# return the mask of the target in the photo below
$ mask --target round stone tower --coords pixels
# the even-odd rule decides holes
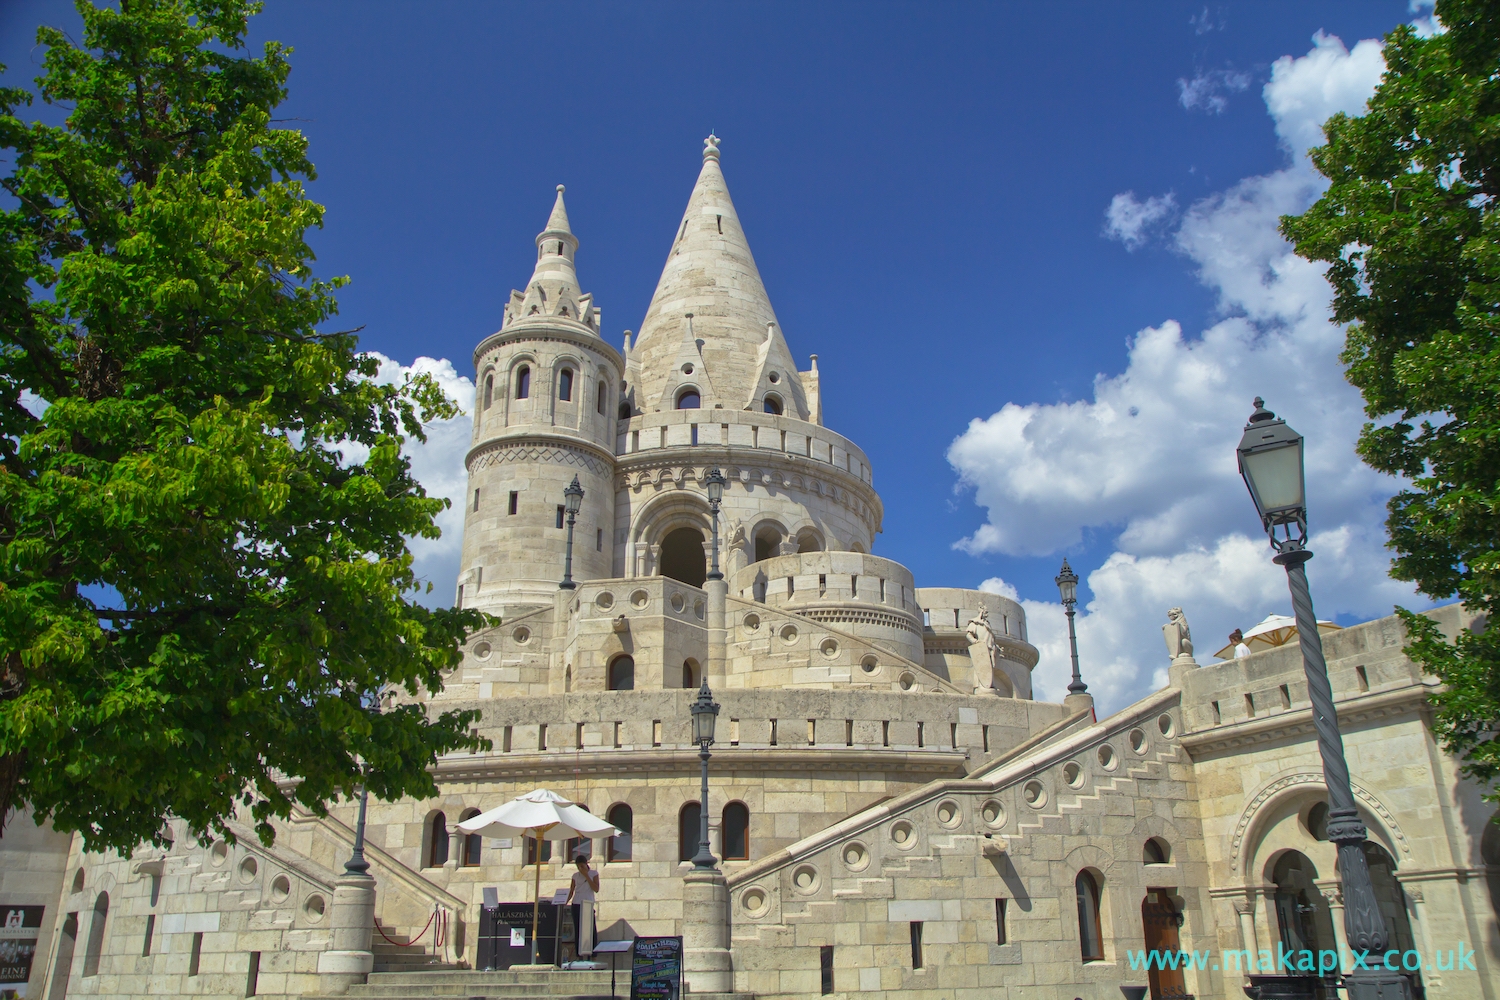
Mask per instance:
[[[475,350],[476,392],[473,444],[467,456],[468,485],[458,597],[460,605],[500,613],[503,608],[552,603],[565,561],[564,491],[576,476],[585,493],[576,522],[573,550],[573,576],[578,580],[610,576],[614,547],[614,442],[624,365],[622,354],[600,339],[600,312],[589,295],[580,291],[574,263],[579,242],[571,231],[560,184],[555,204],[544,230],[538,235],[536,268],[524,291],[512,291],[500,330],[484,339]]]

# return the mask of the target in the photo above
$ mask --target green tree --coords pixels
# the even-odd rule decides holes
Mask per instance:
[[[248,0],[120,0],[118,11],[80,3],[82,44],[49,27],[37,32],[46,54],[36,93],[67,112],[59,127],[21,118],[29,92],[0,90],[0,146],[11,152],[0,224],[0,809],[28,805],[61,828],[81,830],[89,847],[127,849],[158,836],[168,815],[207,831],[248,807],[262,840],[295,802],[315,810],[359,784],[362,758],[375,796],[430,796],[435,755],[473,745],[469,712],[430,717],[417,705],[370,712],[377,691],[439,689],[478,613],[422,608],[405,537],[436,537],[434,518],[447,501],[427,497],[400,452],[404,440],[422,437],[421,421],[456,414],[456,406],[429,379],[382,386],[351,332],[319,332],[343,280],[316,280],[304,235],[323,218],[297,179],[315,177],[302,133],[272,126],[271,111],[284,99],[288,49],[270,42],[259,59],[241,54],[248,19],[259,7]]]
[[[1425,40],[1404,25],[1385,39],[1386,74],[1362,116],[1336,115],[1325,124],[1326,144],[1311,151],[1312,161],[1332,186],[1305,214],[1283,218],[1282,230],[1305,259],[1326,262],[1334,293],[1334,321],[1349,324],[1344,358],[1349,381],[1363,393],[1368,418],[1357,448],[1371,467],[1406,478],[1409,484],[1389,501],[1388,531],[1395,575],[1436,600],[1456,596],[1494,622],[1500,607],[1500,241],[1500,3],[1495,0],[1438,0],[1435,13],[1445,31]],[[1446,684],[1435,697],[1437,730],[1446,747],[1464,758],[1467,773],[1493,787],[1500,771],[1500,628],[1474,628],[1449,641],[1429,618],[1398,608],[1408,628],[1410,654]]]

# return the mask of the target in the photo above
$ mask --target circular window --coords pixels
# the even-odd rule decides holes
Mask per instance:
[[[1107,771],[1111,771],[1115,769],[1118,763],[1117,756],[1111,745],[1107,744],[1103,744],[1098,748],[1097,755],[1100,766]]]
[[[1064,767],[1063,772],[1066,783],[1073,788],[1079,788],[1083,783],[1083,772],[1081,766],[1076,762],[1069,761]]]
[[[210,852],[212,864],[219,866],[223,865],[227,859],[229,852],[229,845],[223,841],[218,841],[212,845]]]
[[[475,645],[473,649],[473,654],[477,659],[486,660],[491,656],[492,648],[490,642],[480,642]]]
[[[899,680],[899,685],[902,691],[911,691],[916,683],[916,678],[914,674],[908,671],[901,674]]]
[[[778,372],[773,371],[768,374],[768,380],[773,384],[779,383],[780,376]]]
[[[903,820],[892,825],[890,835],[892,841],[899,849],[908,850],[915,846],[916,842],[915,830],[910,822]]]
[[[938,805],[936,812],[938,823],[945,828],[951,829],[959,825],[961,821],[961,813],[957,802],[950,800],[945,800]]]
[[[1039,809],[1045,806],[1047,799],[1046,790],[1039,781],[1033,780],[1025,784],[1023,791],[1023,796],[1027,804],[1033,808]]]
[[[271,897],[273,901],[278,903],[283,902],[289,897],[291,890],[291,885],[287,875],[279,875],[271,882]]]
[[[680,613],[684,610],[685,604],[685,597],[680,593],[674,593],[670,600],[671,606],[674,612]]]
[[[607,591],[598,593],[595,599],[595,603],[597,608],[602,611],[606,611],[612,608],[615,602],[614,595]]]
[[[795,625],[788,623],[782,627],[779,634],[781,638],[785,643],[790,644],[795,642],[798,636],[798,632]]]
[[[705,602],[700,599],[700,600],[695,601],[693,610],[696,617],[701,620],[705,618],[706,612]]]
[[[649,603],[649,594],[644,590],[638,590],[633,592],[630,598],[630,602],[633,607],[638,610],[646,608]]]
[[[513,639],[517,644],[524,645],[528,643],[531,637],[531,632],[529,628],[525,626],[520,626],[515,629],[513,633]]]
[[[694,370],[694,366],[690,363],[685,363],[681,369],[682,373],[688,375],[692,374]]]
[[[861,667],[862,671],[868,674],[875,674],[879,669],[880,665],[878,659],[875,655],[871,654],[862,658],[861,663]]]
[[[1138,754],[1145,754],[1147,750],[1147,742],[1145,734],[1142,730],[1137,728],[1130,731],[1128,735],[1128,742],[1131,749]]]
[[[792,877],[793,888],[800,894],[807,895],[815,893],[819,887],[820,881],[817,869],[811,865],[802,865],[793,870]]]
[[[866,847],[861,843],[854,841],[845,845],[842,852],[842,861],[849,870],[858,872],[868,867],[870,860],[870,856]]]
[[[240,864],[238,869],[240,881],[247,883],[252,882],[258,873],[258,863],[254,856],[246,856]]]
[[[754,613],[749,613],[744,616],[743,623],[744,627],[750,631],[756,631],[760,627],[761,621],[760,617]]]
[[[824,656],[831,659],[837,656],[839,649],[839,645],[835,638],[829,637],[824,639],[820,645],[820,650]]]
[[[769,908],[769,899],[765,890],[758,886],[752,886],[744,891],[741,897],[742,908],[752,917],[760,917],[765,915]]]
[[[321,895],[313,894],[307,897],[303,905],[303,911],[309,921],[315,923],[319,922],[323,919],[327,907],[325,899]]]
[[[1174,719],[1168,714],[1162,714],[1157,721],[1160,733],[1165,737],[1169,738],[1173,736],[1175,730]]]
[[[1006,816],[1002,803],[994,799],[989,799],[981,807],[981,815],[985,823],[990,827],[999,828],[1005,824]]]

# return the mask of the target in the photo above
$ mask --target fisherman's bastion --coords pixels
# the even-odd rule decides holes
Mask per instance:
[[[1275,973],[1279,953],[1347,949],[1323,775],[1297,643],[1222,660],[1195,649],[1185,617],[1162,607],[1169,684],[1105,719],[1082,691],[1057,704],[1033,698],[1037,658],[1021,605],[979,590],[921,586],[903,566],[873,553],[884,515],[875,472],[856,442],[825,426],[818,358],[800,365],[768,299],[711,138],[640,330],[609,334],[580,277],[562,186],[537,242],[535,270],[473,353],[477,386],[457,603],[493,614],[431,705],[477,709],[491,749],[440,758],[435,799],[368,803],[365,850],[374,884],[373,922],[351,917],[370,896],[347,874],[359,803],[277,822],[274,847],[237,825],[237,843],[196,839],[178,822],[169,849],[144,846],[129,857],[83,852],[78,839],[17,817],[0,841],[0,904],[42,908],[29,981],[6,988],[28,997],[267,996],[431,997],[603,995],[610,973],[480,972],[484,899],[530,904],[538,880],[548,900],[585,850],[599,873],[598,939],[683,935],[686,990],[694,994],[923,1000],[1117,1000],[1133,984],[1158,997],[1240,998],[1252,972]],[[1500,831],[1495,809],[1435,740],[1427,697],[1436,682],[1405,657],[1399,620],[1385,617],[1323,636],[1373,881],[1394,950],[1422,957],[1406,974],[1415,997],[1500,997]],[[578,803],[620,831],[613,837],[529,852],[526,841],[466,835],[459,822],[540,786]],[[720,706],[707,805],[716,869],[697,872],[700,762],[689,711],[705,680]],[[1144,969],[1131,959],[1147,948],[1205,956],[1181,969]],[[1450,636],[1472,621],[1458,604],[1430,612]],[[725,478],[721,511],[712,519],[705,482],[714,469]],[[574,525],[565,524],[566,488],[584,491]]]

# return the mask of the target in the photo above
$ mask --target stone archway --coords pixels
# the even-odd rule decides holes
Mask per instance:
[[[659,562],[659,574],[695,587],[703,587],[707,570],[703,534],[699,529],[685,526],[676,528],[666,534],[661,543]]]

